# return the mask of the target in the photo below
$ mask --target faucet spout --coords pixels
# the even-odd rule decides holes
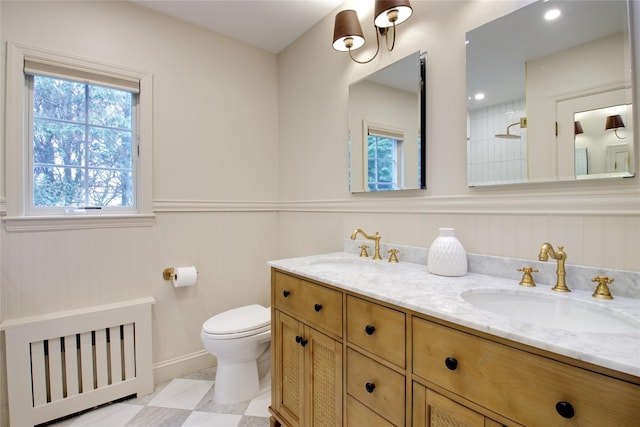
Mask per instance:
[[[545,242],[540,248],[539,259],[541,261],[547,261],[550,256],[557,261],[557,281],[552,290],[558,292],[570,292],[570,289],[567,287],[565,277],[566,277],[565,264],[567,256],[563,249],[563,246],[558,246],[558,252],[555,251],[550,243]]]
[[[373,257],[374,260],[381,260],[382,258],[380,254],[380,241],[381,237],[377,231],[373,236],[369,235],[362,230],[358,228],[352,234],[350,239],[355,240],[358,234],[360,234],[366,239],[370,240],[374,240],[375,244],[375,253]]]

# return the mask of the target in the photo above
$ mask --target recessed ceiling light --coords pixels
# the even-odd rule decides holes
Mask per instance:
[[[475,94],[474,98],[477,100],[481,100],[485,98],[485,94],[483,93],[479,93]]]
[[[547,11],[544,16],[545,20],[549,21],[557,19],[561,14],[561,11],[558,9],[551,9]]]

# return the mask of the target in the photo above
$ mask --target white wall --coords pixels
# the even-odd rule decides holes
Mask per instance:
[[[35,232],[0,232],[1,249],[0,320],[148,296],[157,298],[153,313],[153,357],[157,380],[164,380],[186,369],[213,364],[214,360],[201,346],[199,333],[203,321],[221,311],[251,302],[269,305],[270,276],[266,261],[277,257],[278,217],[274,202],[278,196],[278,167],[277,56],[125,2],[0,1],[3,88],[7,40],[153,73],[154,88],[153,159],[155,224],[151,227]],[[199,272],[197,287],[175,289],[161,278],[164,267],[196,265]],[[0,401],[6,406],[6,385],[2,384]],[[0,200],[10,206],[13,200],[5,200],[4,187],[0,193]],[[2,356],[2,381],[5,370]]]

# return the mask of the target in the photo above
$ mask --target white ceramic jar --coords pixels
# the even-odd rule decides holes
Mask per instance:
[[[467,272],[467,260],[466,253],[463,246],[455,236],[455,228],[439,228],[439,235],[434,241],[429,249],[427,264],[428,271],[433,274],[444,276],[464,276]]]

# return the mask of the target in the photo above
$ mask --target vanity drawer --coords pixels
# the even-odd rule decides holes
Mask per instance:
[[[272,303],[280,310],[287,312],[300,319],[337,336],[342,337],[342,293],[280,272],[275,272],[273,276],[274,284],[273,288],[274,292]]]
[[[406,330],[405,323],[406,314],[398,311],[348,295],[347,300],[347,327],[346,332],[348,341],[396,365],[401,368],[405,367]]]
[[[640,422],[640,386],[565,364],[414,317],[413,322],[413,372],[419,376],[524,425],[609,426],[612,419],[616,419],[616,427],[627,426],[638,426]],[[569,402],[575,414],[569,419],[562,417],[556,409],[557,402]]]
[[[351,349],[347,349],[347,393],[396,426],[403,426],[405,415],[405,377],[394,371]]]
[[[390,423],[379,415],[362,404],[351,396],[347,396],[347,426],[360,426],[383,427],[394,427],[394,425]]]

